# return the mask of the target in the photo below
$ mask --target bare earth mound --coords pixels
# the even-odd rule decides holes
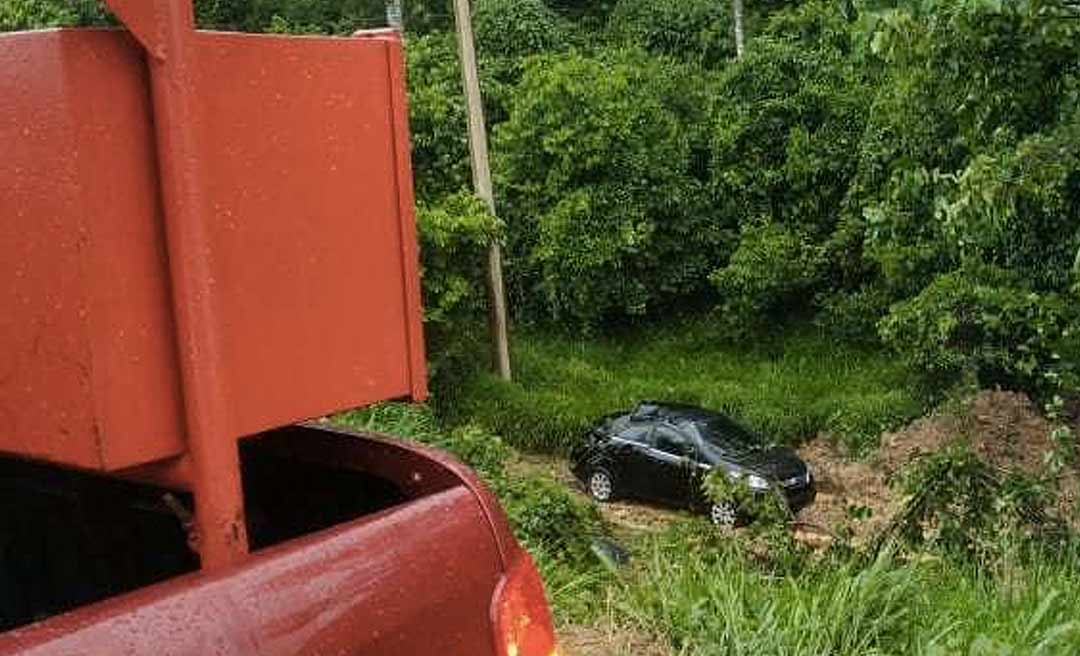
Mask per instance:
[[[925,417],[897,431],[883,434],[878,454],[869,462],[851,460],[826,438],[820,437],[803,446],[799,453],[810,465],[817,476],[819,493],[816,502],[801,513],[799,537],[813,544],[828,542],[822,537],[844,523],[852,528],[856,544],[864,543],[890,520],[901,504],[899,494],[888,486],[889,478],[914,458],[936,452],[955,441],[965,442],[989,464],[1003,469],[1018,468],[1029,474],[1039,474],[1054,446],[1051,438],[1052,426],[1024,394],[1004,391],[984,391],[977,394],[961,412]],[[1077,488],[1075,472],[1070,472],[1064,482],[1066,501],[1074,500]],[[869,518],[853,520],[857,507],[869,510]]]

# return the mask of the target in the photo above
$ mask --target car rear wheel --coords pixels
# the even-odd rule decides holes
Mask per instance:
[[[602,502],[610,501],[614,495],[614,488],[613,479],[608,471],[601,469],[597,469],[592,471],[588,479],[588,490],[591,496],[596,500]]]
[[[712,503],[709,509],[709,513],[710,521],[715,525],[724,528],[732,528],[736,525],[737,517],[737,513],[733,504],[725,502],[721,503]]]

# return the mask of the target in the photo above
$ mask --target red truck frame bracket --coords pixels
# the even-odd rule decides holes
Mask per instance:
[[[5,180],[0,237],[0,452],[188,489],[194,494],[198,549],[204,570],[237,562],[248,552],[237,450],[238,438],[300,420],[385,399],[427,396],[401,42],[393,32],[372,32],[352,38],[303,38],[196,31],[190,0],[109,0],[109,6],[129,30],[58,30],[0,35],[0,179]]]

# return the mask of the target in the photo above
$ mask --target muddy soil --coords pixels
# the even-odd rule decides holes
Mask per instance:
[[[887,524],[902,503],[899,492],[889,485],[890,479],[915,458],[936,452],[954,442],[964,443],[988,463],[1003,470],[1017,468],[1030,475],[1042,475],[1048,457],[1053,451],[1052,424],[1045,419],[1027,396],[1013,392],[987,389],[956,409],[920,419],[902,429],[882,435],[880,448],[872,458],[863,462],[849,458],[824,435],[798,449],[817,476],[819,493],[815,504],[801,512],[799,520],[810,526],[796,534],[813,543],[828,543],[828,534],[845,525],[853,531],[853,542],[862,545]],[[1063,506],[1077,500],[1078,476],[1074,469],[1063,474]],[[854,519],[868,511],[869,518]]]
[[[673,654],[672,650],[661,640],[635,630],[606,622],[600,625],[572,625],[564,627],[559,631],[560,653],[564,656],[669,656]]]

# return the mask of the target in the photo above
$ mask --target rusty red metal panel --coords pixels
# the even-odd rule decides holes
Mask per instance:
[[[0,36],[0,178],[0,394],[0,450],[89,468],[114,470],[182,453],[182,422],[174,352],[146,73],[140,48],[123,33],[112,31],[56,31]]]
[[[412,215],[404,215],[398,188],[411,186],[411,179],[399,180],[396,146],[404,127],[395,123],[389,47],[379,40],[287,37],[196,32],[192,47],[194,84],[202,91],[192,117],[200,179],[199,212],[205,222],[225,391],[229,404],[231,433],[243,434],[382,399],[424,394],[412,385],[413,356],[423,357],[421,344],[412,341],[419,307],[407,297],[416,281],[415,246],[405,244]]]
[[[5,360],[12,362],[0,382],[0,450],[70,465],[173,478],[195,492],[197,537],[203,567],[219,568],[241,559],[247,549],[236,439],[242,435],[374,401],[426,394],[418,275],[400,41],[384,35],[367,39],[302,38],[195,32],[190,0],[109,1],[132,34],[65,32],[0,36],[0,98],[0,142],[15,144],[1,198],[19,217],[4,227],[0,249],[12,254],[10,294],[0,297]],[[183,454],[182,466],[144,466]]]
[[[495,639],[488,611],[502,571],[492,535],[473,494],[459,485],[405,506],[258,553],[240,567],[180,578],[0,635],[0,655],[109,654],[234,655],[361,654],[371,656],[438,653],[480,656],[495,654]]]
[[[205,225],[209,299],[218,336],[230,433],[237,435],[387,398],[426,395],[411,184],[399,44],[393,37],[329,40],[193,32],[193,85],[201,90],[192,127],[200,187],[197,211]],[[60,31],[0,36],[0,140],[10,146],[0,165],[0,200],[13,220],[2,224],[4,279],[9,280],[2,318],[5,375],[0,376],[0,449],[88,467],[116,469],[178,454],[182,431],[164,244],[146,65],[134,43],[122,33],[109,31]]]

